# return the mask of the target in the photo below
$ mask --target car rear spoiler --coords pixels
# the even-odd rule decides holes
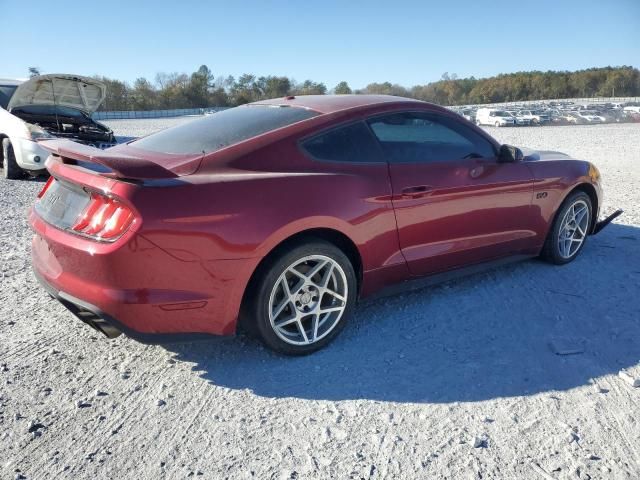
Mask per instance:
[[[592,236],[598,233],[612,222],[612,221],[623,213],[623,209],[619,209],[615,211],[615,212],[604,219],[596,223],[592,232]]]
[[[76,164],[82,162],[101,165],[120,178],[133,179],[162,179],[173,178],[192,174],[197,170],[204,154],[192,154],[184,155],[150,152],[134,148],[128,145],[121,145],[104,150],[65,139],[58,140],[40,140],[39,144],[54,155],[62,158],[64,163]]]

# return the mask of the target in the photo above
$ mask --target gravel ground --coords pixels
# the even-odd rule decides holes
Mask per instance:
[[[145,346],[123,337],[108,342],[69,314],[38,287],[29,267],[29,232],[24,214],[43,183],[36,181],[0,181],[0,446],[0,477],[89,479],[238,478],[283,479],[319,478],[576,479],[640,479],[640,389],[631,385],[640,370],[640,124],[490,130],[499,140],[519,145],[558,150],[595,161],[606,179],[606,209],[626,208],[625,216],[590,241],[576,262],[561,268],[533,260],[432,288],[362,304],[349,327],[328,349],[306,358],[282,358],[262,348],[256,341],[242,337],[179,345]],[[107,122],[121,135],[137,136],[180,120]]]
[[[111,128],[118,139],[119,143],[138,137],[144,136],[157,131],[184,123],[203,117],[197,116],[185,116],[183,117],[153,119],[133,119],[105,120],[100,122]]]

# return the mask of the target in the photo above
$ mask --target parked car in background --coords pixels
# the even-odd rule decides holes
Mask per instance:
[[[488,125],[497,127],[510,126],[514,126],[516,123],[516,119],[511,114],[504,110],[488,108],[479,108],[476,114],[476,125]]]
[[[0,80],[0,140],[2,147],[0,154],[0,165],[6,178],[13,179],[19,178],[26,173],[36,175],[44,171],[44,162],[48,154],[43,148],[38,145],[37,140],[52,137],[65,138],[101,148],[112,146],[116,143],[112,130],[90,117],[103,101],[106,93],[105,85],[95,79],[73,75],[53,74],[37,76],[25,81],[17,80]]]
[[[605,123],[605,118],[597,112],[589,110],[580,110],[577,114],[588,123],[592,124],[601,123]]]
[[[520,113],[523,118],[529,119],[532,125],[542,125],[550,122],[550,120],[548,115],[541,111],[527,110],[522,110]]]
[[[344,328],[358,299],[433,274],[431,281],[462,274],[469,267],[513,257],[541,255],[556,265],[575,260],[590,235],[598,232],[614,216],[597,223],[602,196],[600,174],[593,164],[556,152],[536,152],[500,144],[484,131],[447,109],[416,100],[387,96],[349,95],[315,95],[275,99],[233,108],[105,150],[66,140],[42,141],[42,146],[52,154],[45,163],[51,175],[29,215],[33,231],[32,260],[35,273],[46,289],[77,317],[112,338],[123,332],[148,342],[168,341],[178,335],[233,334],[240,325],[259,336],[268,347],[287,354],[308,354],[326,345]],[[513,120],[501,110],[486,118]]]
[[[461,114],[465,119],[473,123],[475,123],[476,115],[476,111],[474,110],[469,109],[461,111]]]
[[[516,121],[516,125],[521,126],[531,125],[531,120],[525,116],[521,115],[519,111],[507,111],[511,116],[515,118]]]
[[[604,119],[606,123],[620,123],[628,121],[625,112],[621,109],[611,109],[601,113],[601,115]]]
[[[548,113],[550,121],[549,123],[552,125],[565,125],[566,123],[564,113],[558,110],[549,110]]]
[[[565,123],[568,124],[582,124],[586,123],[582,118],[578,116],[579,115],[575,112],[569,111],[562,113],[562,118]]]

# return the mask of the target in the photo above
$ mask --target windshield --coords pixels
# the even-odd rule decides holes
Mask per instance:
[[[14,93],[18,86],[12,85],[0,85],[0,107],[6,109],[9,102]]]
[[[316,112],[302,108],[260,105],[246,105],[238,107],[227,109],[194,121],[164,130],[132,142],[131,146],[150,151],[177,154],[209,153],[273,130],[293,124],[320,115]]]

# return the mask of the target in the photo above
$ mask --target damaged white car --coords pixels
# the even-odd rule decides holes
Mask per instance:
[[[0,139],[2,146],[0,153],[0,163],[5,178],[14,179],[22,177],[26,174],[37,175],[44,172],[44,163],[49,153],[37,144],[37,140],[42,138],[57,137],[65,138],[100,148],[108,148],[116,143],[112,130],[91,118],[106,96],[106,88],[103,83],[95,79],[75,75],[57,74],[49,74],[34,77],[25,81],[0,79]]]

